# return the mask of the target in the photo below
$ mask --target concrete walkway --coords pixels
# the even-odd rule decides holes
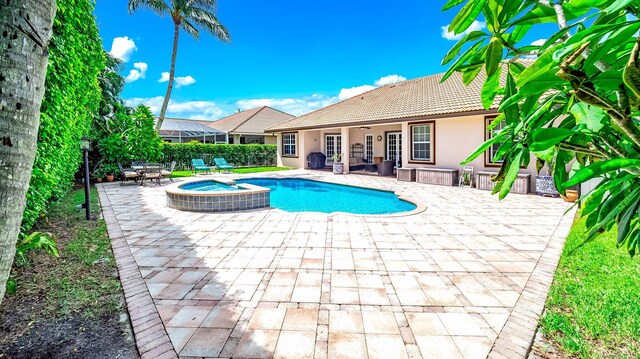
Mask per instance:
[[[261,176],[297,176],[375,188],[393,189],[427,204],[425,212],[407,216],[372,216],[290,213],[275,209],[221,214],[189,213],[167,208],[163,187],[108,184],[98,186],[140,352],[143,357],[169,357],[308,358],[498,358],[524,357],[528,352],[566,234],[570,228],[574,211],[562,217],[568,206],[559,199],[512,195],[502,202],[484,191],[401,182],[386,178],[301,171],[270,173]]]

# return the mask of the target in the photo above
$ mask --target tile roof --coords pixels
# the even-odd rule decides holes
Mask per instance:
[[[199,122],[221,130],[234,134],[256,134],[263,135],[266,128],[285,121],[292,119],[294,116],[272,108],[267,106],[260,107],[239,112],[215,121],[203,121]]]
[[[266,130],[270,131],[278,131],[330,127],[385,122],[390,120],[471,112],[480,111],[486,111],[481,103],[480,94],[486,76],[483,71],[470,85],[464,86],[461,73],[454,73],[445,83],[439,83],[444,74],[432,75],[383,86],[312,112],[275,125]],[[491,109],[495,110],[498,106],[497,99]]]

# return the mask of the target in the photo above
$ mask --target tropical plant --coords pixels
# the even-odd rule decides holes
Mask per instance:
[[[482,155],[493,143],[500,144],[496,156],[505,162],[494,179],[497,183],[494,190],[502,199],[507,194],[517,176],[520,166],[526,166],[534,156],[539,168],[552,162],[551,171],[557,188],[562,194],[569,187],[594,179],[601,180],[594,190],[580,198],[589,231],[586,240],[592,239],[598,232],[616,225],[618,229],[617,245],[625,245],[632,256],[640,249],[640,108],[640,39],[637,34],[640,29],[640,5],[637,0],[528,0],[518,1],[496,0],[448,0],[443,10],[462,5],[448,29],[456,34],[463,34],[476,19],[486,21],[487,31],[469,31],[446,55],[443,64],[452,63],[443,80],[456,71],[461,72],[464,82],[468,84],[482,72],[486,75],[481,95],[484,106],[489,110],[495,101],[499,102],[499,117],[487,128],[496,134],[476,150],[464,163]],[[547,39],[531,43],[532,35],[537,37],[549,28],[549,24],[557,24],[558,30],[549,34]],[[494,131],[495,126],[504,121],[505,126],[502,130]]]
[[[48,254],[55,257],[59,257],[59,254],[56,242],[54,236],[50,233],[34,232],[25,236],[17,243],[15,251],[15,260],[17,265],[25,265],[28,261],[27,252],[34,250],[43,250]],[[13,277],[9,277],[6,284],[6,292],[9,294],[14,294],[17,290],[17,280]]]
[[[2,84],[0,94],[0,155],[2,166],[0,173],[0,233],[0,304],[5,293],[6,284],[14,258],[16,245],[21,226],[26,195],[28,188],[35,156],[41,105],[44,93],[44,88],[49,52],[49,44],[56,7],[54,0],[24,0],[4,2],[0,8],[0,33],[4,34],[0,39],[0,56],[2,64],[0,68],[0,80]]]
[[[177,55],[179,34],[181,29],[196,39],[199,39],[201,29],[211,34],[223,42],[230,42],[231,39],[228,30],[220,22],[215,15],[216,11],[216,0],[172,0],[168,2],[165,0],[129,0],[128,8],[130,13],[134,12],[139,8],[148,8],[160,16],[169,15],[173,21],[174,27],[174,34],[172,55],[167,90],[158,120],[155,129],[160,130],[165,116],[173,87],[175,75],[175,64]]]

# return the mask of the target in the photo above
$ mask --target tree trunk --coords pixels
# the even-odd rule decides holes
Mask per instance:
[[[168,85],[164,100],[158,120],[156,126],[156,130],[160,131],[162,124],[164,120],[167,109],[169,103],[172,90],[174,82],[175,74],[175,66],[177,54],[179,34],[179,23],[174,20],[174,36],[172,56],[171,63],[169,79]]]
[[[48,60],[47,46],[52,34],[52,27],[56,9],[55,0],[12,0],[3,2],[0,6],[0,136],[2,140],[0,147],[0,304],[5,293],[6,284],[14,258],[16,242],[19,234],[26,198],[26,194],[31,176],[36,150],[37,135]]]

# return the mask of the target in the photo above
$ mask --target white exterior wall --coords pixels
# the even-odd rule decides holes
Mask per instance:
[[[435,119],[435,164],[410,163],[410,140],[409,123],[421,121],[406,121],[385,125],[370,125],[368,130],[357,127],[348,128],[348,131],[338,128],[298,131],[298,158],[282,158],[278,155],[278,164],[298,168],[306,168],[306,155],[311,152],[324,152],[324,134],[344,134],[348,134],[348,144],[363,143],[365,134],[374,134],[374,157],[385,157],[385,132],[402,131],[402,166],[408,168],[415,168],[426,167],[462,169],[460,163],[472,153],[485,141],[485,115],[473,115]],[[467,165],[473,166],[475,171],[486,171],[497,172],[500,167],[485,166],[485,158],[483,154]],[[532,156],[529,166],[520,171],[531,175],[531,190],[535,191],[535,177],[537,173],[535,167],[535,158]],[[343,146],[343,153],[348,156],[350,147]],[[281,150],[280,134],[278,140],[278,154]],[[382,136],[382,140],[378,141],[377,136]],[[348,159],[344,159],[345,163],[348,163]]]

